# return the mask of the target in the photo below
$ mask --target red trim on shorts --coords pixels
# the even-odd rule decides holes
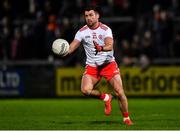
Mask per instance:
[[[94,77],[99,80],[102,78],[100,77],[103,77],[108,81],[117,74],[120,74],[119,69],[116,62],[114,61],[112,62],[110,62],[110,63],[95,67],[89,66],[91,65],[86,65],[86,69],[84,73],[85,74],[87,74]]]

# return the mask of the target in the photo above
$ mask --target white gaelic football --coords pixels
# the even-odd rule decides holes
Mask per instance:
[[[67,53],[69,49],[69,44],[66,40],[62,39],[57,39],[53,42],[52,46],[52,50],[55,54],[59,55],[63,55]]]

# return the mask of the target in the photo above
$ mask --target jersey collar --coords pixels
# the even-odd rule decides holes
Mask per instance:
[[[101,24],[101,22],[98,22],[98,26],[94,28],[93,28],[88,27],[90,28],[88,29],[95,30],[98,28],[99,28],[99,27]]]

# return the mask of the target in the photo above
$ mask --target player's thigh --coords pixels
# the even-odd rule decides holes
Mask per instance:
[[[98,79],[92,76],[86,74],[84,75],[83,76],[81,82],[81,90],[92,90],[94,86],[98,81]]]
[[[116,93],[120,94],[124,93],[122,81],[120,74],[116,74],[116,75],[112,77],[109,81],[109,82],[112,86],[115,92]]]

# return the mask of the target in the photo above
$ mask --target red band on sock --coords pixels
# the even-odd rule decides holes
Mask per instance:
[[[123,117],[128,117],[129,116],[129,112],[123,112]]]
[[[104,99],[106,95],[105,93],[102,93],[100,97],[100,99],[104,100]]]

